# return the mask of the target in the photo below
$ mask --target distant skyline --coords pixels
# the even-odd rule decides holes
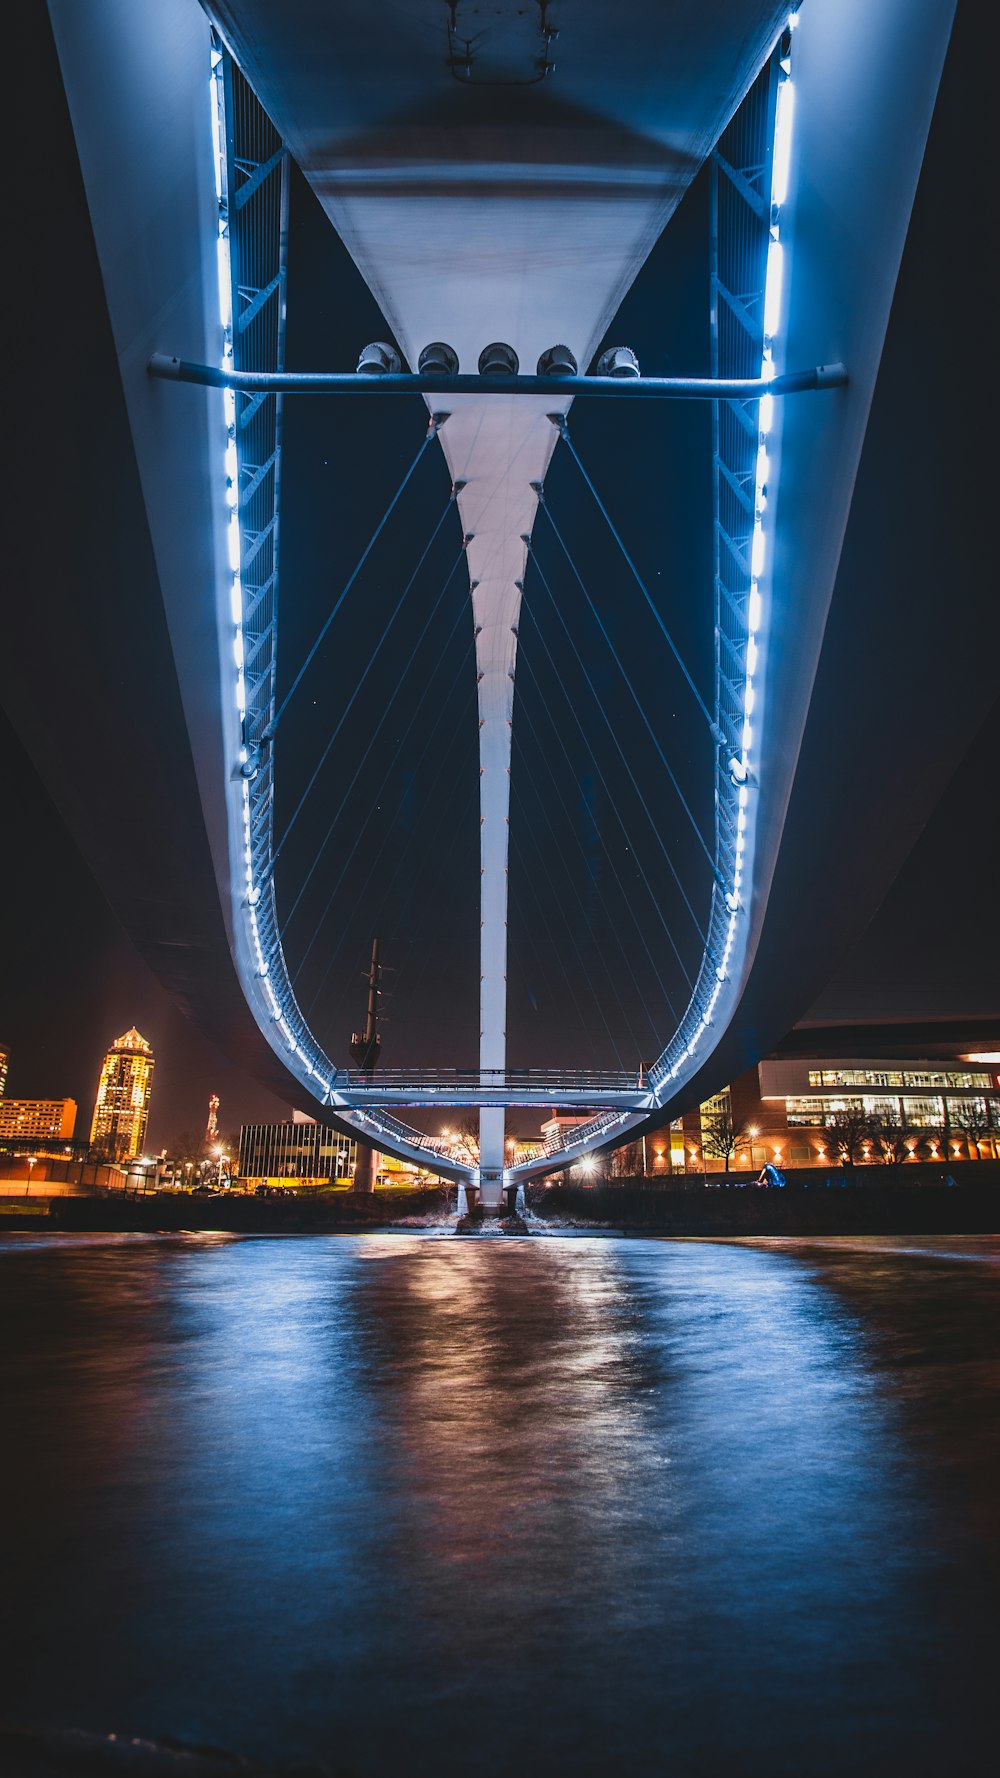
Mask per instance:
[[[7,719],[0,713],[0,745],[5,762],[4,828],[17,836],[0,877],[0,915],[8,938],[0,984],[0,1041],[9,1052],[8,1098],[73,1097],[78,1103],[77,1135],[88,1135],[101,1066],[111,1041],[134,1024],[147,1036],[157,1060],[147,1141],[157,1151],[184,1131],[204,1131],[211,1091],[221,1095],[220,1128],[227,1134],[243,1121],[262,1121],[290,1115],[290,1108],[227,1061],[183,1016],[128,941],[68,835]]]

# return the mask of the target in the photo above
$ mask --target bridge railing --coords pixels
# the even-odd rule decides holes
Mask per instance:
[[[642,1092],[646,1087],[645,1071],[474,1068],[388,1069],[380,1068],[371,1072],[356,1069],[338,1070],[333,1083],[336,1090],[435,1090],[472,1089],[482,1091],[526,1090],[538,1095],[555,1097],[566,1090],[575,1093],[591,1091],[604,1095]]]

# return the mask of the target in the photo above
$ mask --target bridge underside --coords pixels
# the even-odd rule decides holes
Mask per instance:
[[[237,996],[239,872],[229,799],[238,742],[228,678],[224,533],[212,439],[215,417],[201,391],[150,388],[144,365],[154,350],[202,360],[217,356],[212,171],[206,151],[207,20],[192,0],[174,0],[141,18],[122,0],[81,8],[56,0],[50,7],[97,251],[80,246],[81,265],[104,280],[107,323],[101,374],[66,416],[85,446],[98,411],[119,443],[113,488],[93,471],[96,511],[127,531],[130,561],[104,584],[105,648],[87,646],[96,716],[86,737],[54,697],[43,712],[18,680],[44,635],[53,683],[71,685],[86,633],[67,573],[41,606],[18,612],[12,629],[10,711],[127,927],[191,1014],[252,1072],[300,1105],[310,1096],[293,1056],[270,1054]],[[840,949],[870,917],[986,709],[990,691],[963,678],[962,573],[950,585],[950,626],[935,638],[941,685],[933,720],[914,724],[908,680],[927,652],[908,620],[906,559],[920,556],[908,497],[881,489],[878,460],[862,464],[860,491],[868,525],[897,526],[898,577],[876,582],[848,532],[849,573],[836,577],[882,344],[953,9],[942,3],[812,9],[807,0],[796,47],[798,189],[786,332],[788,365],[844,359],[852,379],[845,394],[786,404],[757,845],[739,980],[713,1038],[657,1106],[628,1105],[598,1146],[673,1116],[771,1047],[810,1003]],[[780,12],[769,7],[717,8],[701,30],[677,22],[690,9],[648,5],[618,72],[588,53],[585,82],[560,100],[560,155],[530,156],[531,131],[490,109],[461,164],[433,153],[465,93],[455,88],[421,114],[422,60],[407,53],[404,85],[366,79],[354,55],[369,54],[368,20],[346,25],[331,8],[328,38],[300,40],[310,8],[220,7],[217,18],[376,292],[408,357],[430,338],[449,338],[469,368],[488,339],[511,339],[529,370],[541,348],[565,339],[584,362],[644,255],[769,47]],[[505,785],[491,795],[509,762],[517,601],[533,495],[556,436],[543,415],[518,415],[516,489],[512,403],[456,412],[441,438],[462,495],[476,598],[484,772],[483,872],[506,876]],[[135,782],[134,856],[142,864],[123,878],[117,830],[101,811],[96,771],[124,716],[145,739],[121,773]],[[481,1066],[503,1068],[502,982],[494,978],[506,889],[485,883]],[[883,704],[846,733],[836,691],[860,631],[885,664]],[[867,843],[832,873],[815,841],[831,810],[860,811]],[[640,73],[673,65],[689,111],[682,127],[663,129],[664,89]],[[597,257],[602,279],[582,302],[579,266]],[[607,8],[580,9],[607,44]],[[157,733],[145,722],[150,682],[158,687]],[[353,1132],[365,1127],[347,1103],[332,1115]],[[904,407],[911,394],[897,374],[886,398]],[[872,803],[871,749],[879,750],[881,795]],[[581,163],[599,176],[567,199]],[[59,388],[49,349],[36,374]],[[171,865],[163,832],[174,834],[183,869]],[[403,277],[393,282],[394,255],[402,240]],[[495,278],[498,255],[513,282]]]

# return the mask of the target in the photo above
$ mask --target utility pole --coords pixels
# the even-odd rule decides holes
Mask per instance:
[[[373,1071],[378,1059],[381,1043],[377,1028],[378,1006],[382,968],[379,958],[379,940],[377,936],[373,938],[371,960],[368,975],[369,988],[366,1021],[362,1034],[352,1033],[350,1052],[358,1067],[365,1073]]]
[[[377,1028],[378,1006],[382,968],[379,958],[379,941],[377,935],[373,938],[371,958],[368,974],[368,998],[366,1020],[363,1033],[352,1033],[350,1052],[354,1061],[363,1072],[370,1074],[376,1066],[381,1044]],[[357,1154],[353,1190],[369,1192],[374,1191],[374,1172],[375,1150],[359,1137],[357,1143]]]

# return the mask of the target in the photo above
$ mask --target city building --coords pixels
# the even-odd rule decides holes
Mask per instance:
[[[767,1058],[734,1080],[731,1085],[665,1128],[613,1156],[612,1172],[634,1171],[654,1175],[758,1171],[767,1163],[783,1168],[824,1167],[849,1159],[853,1165],[895,1161],[1000,1159],[1000,1064],[978,1059],[932,1060]],[[645,1167],[637,1152],[645,1147]]]
[[[32,1100],[9,1100],[0,1096],[0,1142],[24,1143],[29,1142],[42,1144],[56,1140],[71,1140],[74,1135],[78,1103],[72,1098]]]
[[[298,1116],[291,1122],[244,1125],[240,1133],[239,1176],[252,1186],[294,1183],[298,1186],[351,1185],[357,1158],[357,1143],[334,1129]]]
[[[0,1101],[2,1101],[4,1096],[8,1067],[9,1054],[5,1046],[0,1045]]]
[[[765,1059],[708,1100],[662,1128],[578,1170],[612,1177],[757,1173],[768,1163],[783,1169],[900,1162],[1000,1160],[1000,1055],[969,1055],[948,1060],[890,1059]],[[554,1118],[542,1127],[544,1135],[561,1135],[561,1125],[575,1120]]]
[[[961,1060],[861,1059],[766,1059],[733,1082],[729,1090],[735,1165],[757,1169],[766,1162],[796,1166],[823,1166],[841,1158],[843,1141],[853,1137],[851,1159],[857,1162],[886,1160],[888,1145],[900,1151],[893,1158],[969,1160],[1000,1157],[1000,1073],[989,1065]]]
[[[154,1061],[150,1045],[134,1027],[113,1043],[106,1055],[101,1070],[91,1130],[91,1145],[104,1159],[120,1161],[142,1154],[145,1147]]]

